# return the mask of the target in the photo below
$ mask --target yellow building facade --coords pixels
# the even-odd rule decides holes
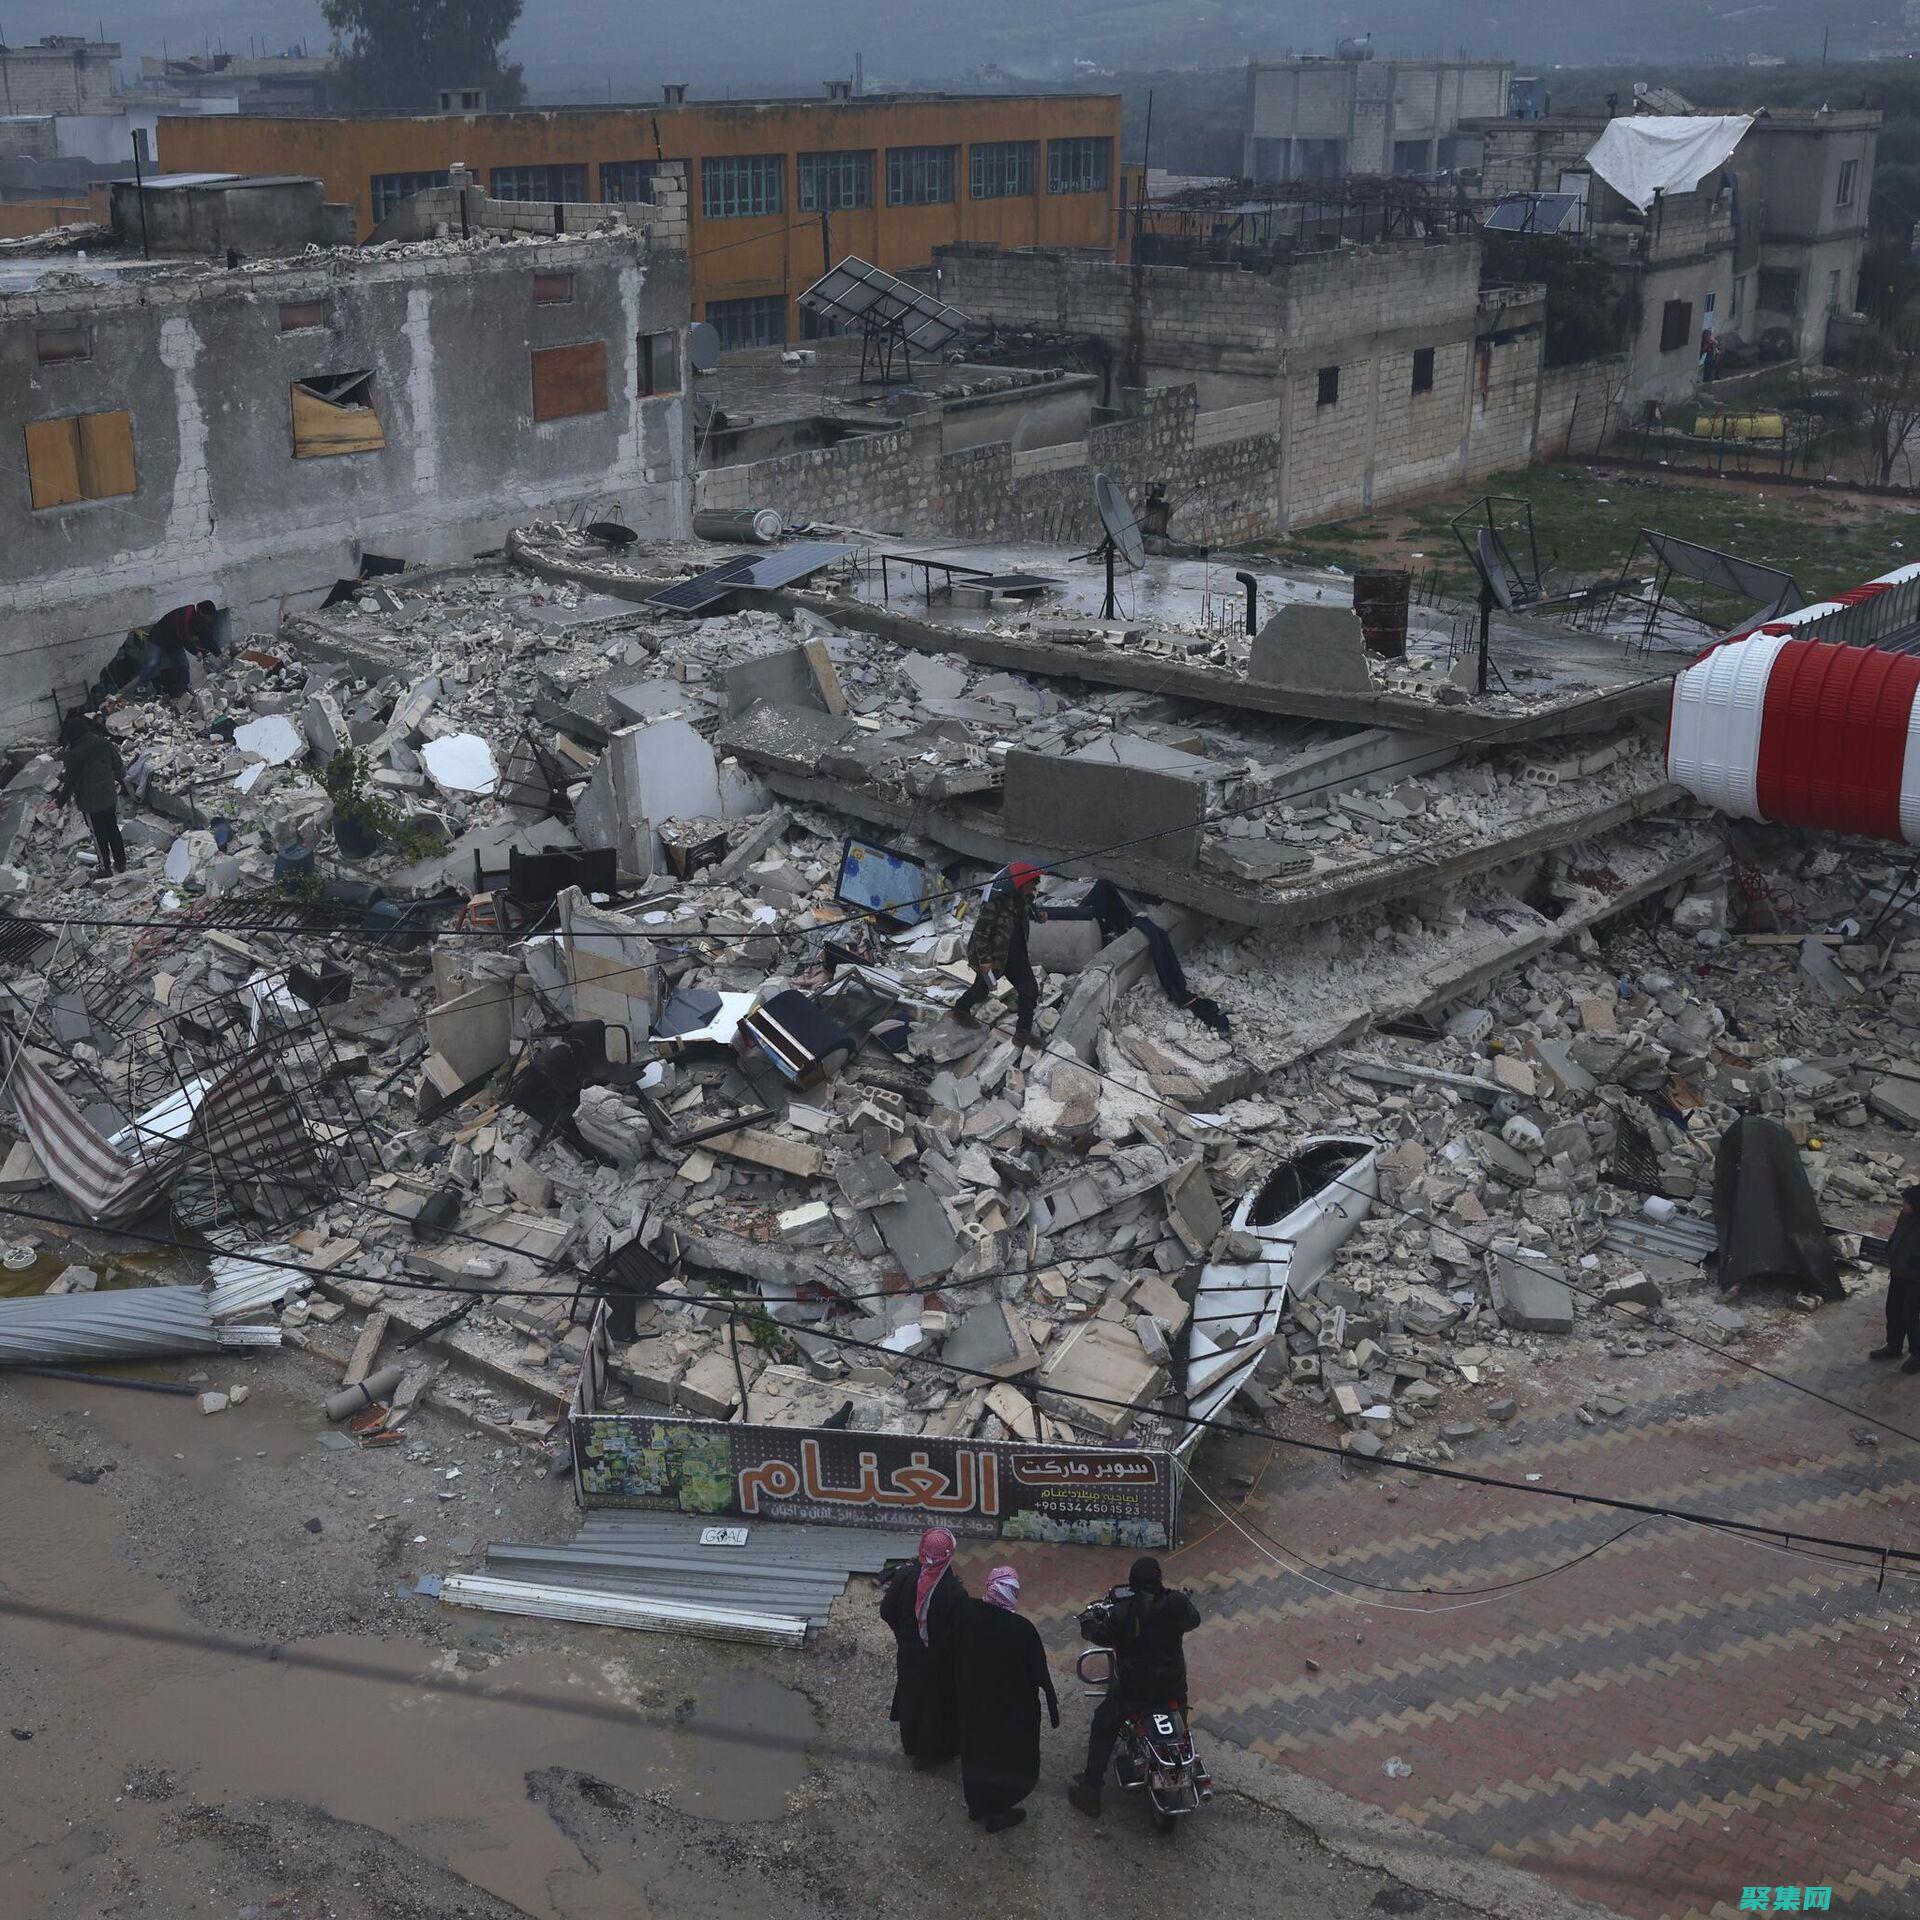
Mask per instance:
[[[693,315],[715,323],[727,348],[774,344],[804,337],[794,298],[832,262],[853,253],[893,272],[928,265],[934,246],[964,241],[1006,246],[1114,247],[1119,232],[1121,99],[1116,95],[914,96],[711,102],[392,117],[213,116],[159,120],[159,163],[166,171],[312,174],[324,182],[327,200],[351,204],[362,239],[405,196],[445,181],[448,168],[464,164],[494,198],[604,202],[645,197],[659,161],[685,162],[690,200]]]

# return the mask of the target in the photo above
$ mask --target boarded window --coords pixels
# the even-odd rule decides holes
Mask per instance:
[[[85,327],[42,330],[36,334],[36,353],[39,364],[53,364],[89,359],[91,354],[90,337]]]
[[[539,422],[606,411],[606,349],[603,340],[537,350],[531,355],[533,418]]]
[[[1318,369],[1317,394],[1317,404],[1323,407],[1335,405],[1339,400],[1340,370],[1339,366],[1329,366]]]
[[[1660,344],[1660,352],[1665,354],[1691,345],[1693,307],[1690,301],[1670,300],[1663,305]]]
[[[132,495],[137,487],[130,414],[123,410],[26,423],[25,438],[32,507],[37,511],[85,501]]]
[[[291,389],[292,447],[296,459],[327,457],[384,450],[386,442],[375,407],[371,373],[354,372],[314,377],[294,383]]]
[[[641,334],[638,338],[639,391],[642,398],[675,393],[679,390],[678,339],[674,333]]]
[[[533,295],[535,304],[567,304],[573,300],[574,278],[571,273],[535,273]]]
[[[1416,350],[1413,356],[1411,391],[1415,394],[1429,393],[1434,389],[1435,349],[1427,347]]]
[[[282,333],[303,330],[325,329],[329,323],[329,308],[326,299],[282,303],[279,308],[279,323]]]

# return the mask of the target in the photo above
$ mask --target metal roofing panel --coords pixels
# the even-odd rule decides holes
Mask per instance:
[[[445,1603],[528,1616],[768,1644],[796,1645],[805,1641],[806,1621],[797,1617],[610,1594],[539,1584],[457,1574],[446,1577],[440,1596]]]
[[[55,1295],[0,1301],[0,1365],[64,1364],[77,1359],[96,1362],[213,1352],[221,1347],[207,1295],[198,1287],[174,1286]]]

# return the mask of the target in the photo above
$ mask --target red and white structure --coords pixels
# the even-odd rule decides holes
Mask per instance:
[[[1733,816],[1920,844],[1920,656],[1878,648],[1872,642],[1920,623],[1920,565],[1910,565],[1842,594],[1729,637],[1677,677],[1672,690],[1667,751],[1668,776],[1705,803]]]

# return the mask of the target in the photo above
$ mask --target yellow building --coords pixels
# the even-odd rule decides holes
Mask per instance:
[[[159,163],[165,170],[317,175],[329,200],[353,205],[361,238],[404,196],[446,181],[448,167],[464,163],[494,198],[612,202],[649,195],[652,168],[664,159],[688,164],[693,312],[715,324],[727,348],[780,343],[803,335],[793,299],[832,262],[852,253],[894,272],[927,265],[935,245],[966,241],[1008,246],[1113,247],[1119,226],[1121,101],[1117,95],[900,96],[747,102],[711,102],[393,117],[210,116],[159,120]]]

